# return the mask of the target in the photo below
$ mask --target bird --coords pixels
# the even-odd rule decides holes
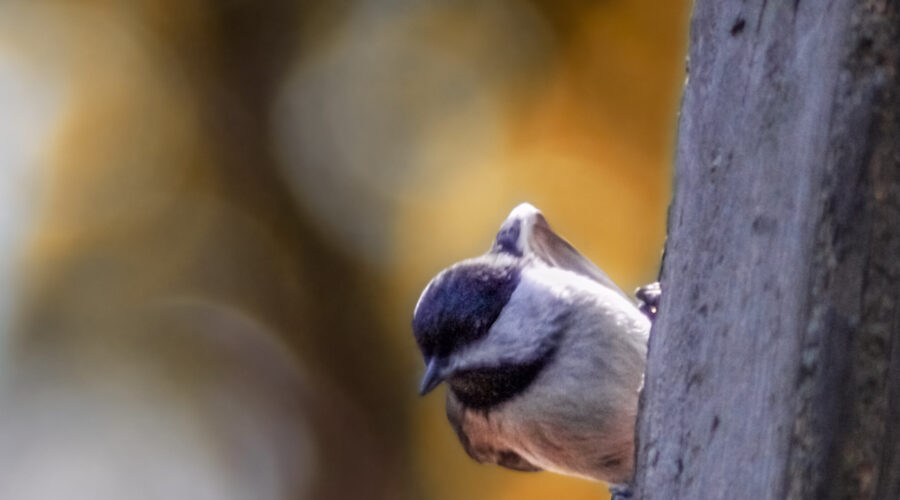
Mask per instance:
[[[656,304],[635,303],[605,273],[554,232],[540,210],[525,202],[512,209],[486,253],[454,264],[437,274],[422,291],[413,313],[412,331],[426,366],[418,391],[423,397],[443,383],[447,384],[446,415],[466,453],[477,462],[494,464],[518,471],[546,471],[624,486],[632,477],[634,464],[634,430],[645,366],[647,343]],[[641,296],[645,301],[659,299],[659,286],[654,284]]]

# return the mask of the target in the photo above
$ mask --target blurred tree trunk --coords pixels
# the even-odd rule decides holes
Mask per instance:
[[[674,201],[669,214],[669,237],[662,276],[663,303],[652,337],[640,419],[636,498],[646,499],[900,498],[900,148],[900,2],[840,0],[826,2],[697,0],[692,17],[689,74],[680,121]]]

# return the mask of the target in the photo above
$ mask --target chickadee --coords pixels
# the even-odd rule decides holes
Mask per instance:
[[[552,230],[539,210],[529,204],[521,204],[508,215],[488,253],[453,265],[437,275],[424,290],[414,310],[413,333],[427,366],[419,390],[423,396],[447,381],[447,416],[467,453],[477,461],[523,471],[543,470],[616,484],[629,481],[633,469],[634,433],[639,391],[642,384],[650,322],[637,306],[600,270]]]

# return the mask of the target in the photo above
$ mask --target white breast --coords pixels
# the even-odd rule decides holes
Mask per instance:
[[[510,337],[509,345],[527,344],[528,340],[521,337],[524,328],[534,330],[536,325],[560,310],[559,300],[566,303],[565,327],[555,356],[525,392],[485,414],[459,408],[455,410],[460,431],[466,433],[471,449],[510,449],[534,465],[553,472],[616,483],[628,481],[633,465],[633,441],[638,395],[642,381],[650,322],[636,307],[619,294],[583,277],[556,268],[545,268],[532,275],[526,274],[510,302],[515,306],[506,308],[495,324],[496,332]],[[453,419],[451,401],[448,401],[448,415]],[[562,277],[551,273],[568,273]]]

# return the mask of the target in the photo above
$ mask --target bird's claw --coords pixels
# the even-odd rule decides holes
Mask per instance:
[[[633,492],[631,486],[627,484],[622,485],[613,485],[609,487],[610,495],[611,495],[610,500],[628,500],[633,498]]]
[[[654,282],[647,285],[640,287],[636,290],[635,295],[639,301],[639,308],[651,321],[655,320],[661,299],[661,288],[659,282]]]

